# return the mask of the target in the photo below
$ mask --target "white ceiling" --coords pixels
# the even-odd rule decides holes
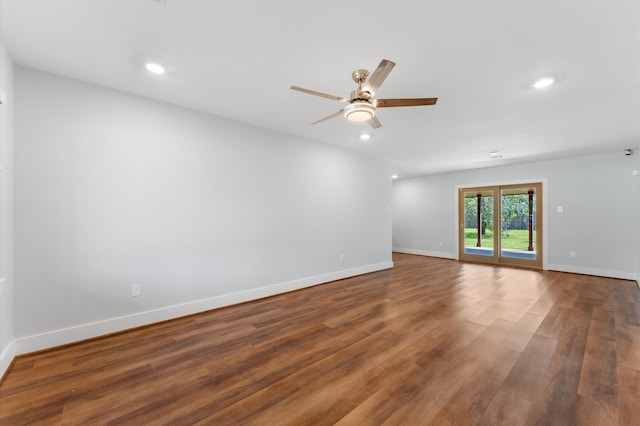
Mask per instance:
[[[402,177],[636,148],[640,142],[640,3],[636,0],[486,0],[482,1],[388,0],[353,1],[331,0],[308,2],[297,0],[168,0],[165,7],[152,0],[0,0],[1,41],[17,64],[180,105],[273,130],[368,153],[392,161],[394,171]],[[341,116],[312,127],[309,123],[342,108],[344,104],[290,90],[291,84],[346,97],[355,87],[350,73],[359,67],[373,71],[383,57],[398,63],[376,95],[382,98],[439,97],[437,106],[380,109],[377,114],[384,127],[374,130],[365,123],[349,123]],[[169,72],[161,77],[151,75],[141,66],[147,58],[167,64]],[[529,86],[537,77],[553,74],[558,83],[542,91]],[[499,150],[504,158],[491,160],[488,152]],[[363,131],[372,135],[366,143],[358,138]]]

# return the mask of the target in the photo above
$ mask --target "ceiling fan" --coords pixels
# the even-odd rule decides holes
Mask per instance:
[[[387,99],[371,99],[387,77],[395,65],[395,63],[389,60],[383,59],[373,73],[369,77],[369,71],[362,69],[355,70],[351,75],[357,85],[357,89],[351,92],[350,98],[345,98],[324,93],[295,86],[290,86],[291,89],[316,96],[322,97],[344,103],[350,103],[346,107],[312,123],[314,125],[325,121],[341,114],[350,121],[358,122],[367,121],[374,128],[378,128],[382,126],[376,115],[376,108],[435,105],[438,98],[409,98]]]

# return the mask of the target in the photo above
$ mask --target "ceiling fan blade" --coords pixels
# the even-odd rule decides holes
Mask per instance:
[[[340,102],[346,102],[349,100],[344,98],[333,95],[320,92],[307,89],[296,86],[291,86],[290,88],[294,90],[302,92],[308,94],[326,98],[332,100],[334,100]]]
[[[376,108],[395,107],[422,106],[435,105],[438,99],[439,98],[401,98],[397,99],[376,99],[375,104]]]
[[[382,84],[389,74],[395,65],[395,63],[389,60],[383,59],[380,63],[376,69],[371,75],[366,82],[363,87],[364,90],[369,92],[373,96]]]
[[[375,129],[382,127],[382,125],[375,115],[370,119],[369,118],[368,123]]]
[[[314,125],[325,121],[342,114],[344,110],[345,109],[341,109],[341,110],[335,112],[329,115],[309,124]]]

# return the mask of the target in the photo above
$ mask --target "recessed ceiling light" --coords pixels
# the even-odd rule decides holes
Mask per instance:
[[[154,62],[149,62],[145,64],[145,68],[150,72],[156,74],[163,74],[166,72],[166,68],[162,65],[158,63]]]
[[[503,158],[502,154],[498,151],[493,151],[489,153],[490,157],[490,158],[494,159]]]
[[[368,134],[362,134],[360,137],[361,140],[365,141],[370,139],[370,135]]]
[[[545,88],[551,85],[555,82],[554,78],[550,76],[548,76],[540,78],[533,83],[533,87],[538,89]]]
[[[392,177],[392,179],[397,179],[398,177],[398,175],[397,174],[393,174]]]

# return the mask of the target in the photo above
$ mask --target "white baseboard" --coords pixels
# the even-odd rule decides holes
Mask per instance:
[[[613,278],[631,280],[638,281],[638,273],[621,271],[582,267],[569,265],[549,264],[547,270],[573,273]]]
[[[210,310],[263,298],[350,277],[387,269],[393,268],[393,261],[383,262],[291,281],[239,292],[227,294],[129,315],[52,331],[20,338],[15,340],[13,356],[8,357],[10,363],[14,356],[37,351],[88,339],[133,328]]]
[[[16,355],[14,340],[0,353],[0,378],[2,378],[7,371]]]
[[[637,282],[639,289],[640,287],[640,278],[637,273],[621,271],[592,268],[588,268],[568,265],[548,264],[545,270],[549,270],[572,273],[597,276],[620,279],[633,280]],[[457,256],[451,253],[435,252],[422,250],[393,247],[392,252],[419,255],[457,260]]]
[[[452,259],[457,259],[457,256],[455,254],[443,252],[436,252],[428,251],[413,249],[399,248],[395,247],[391,249],[394,252],[408,254],[420,255],[424,256],[441,258]]]

